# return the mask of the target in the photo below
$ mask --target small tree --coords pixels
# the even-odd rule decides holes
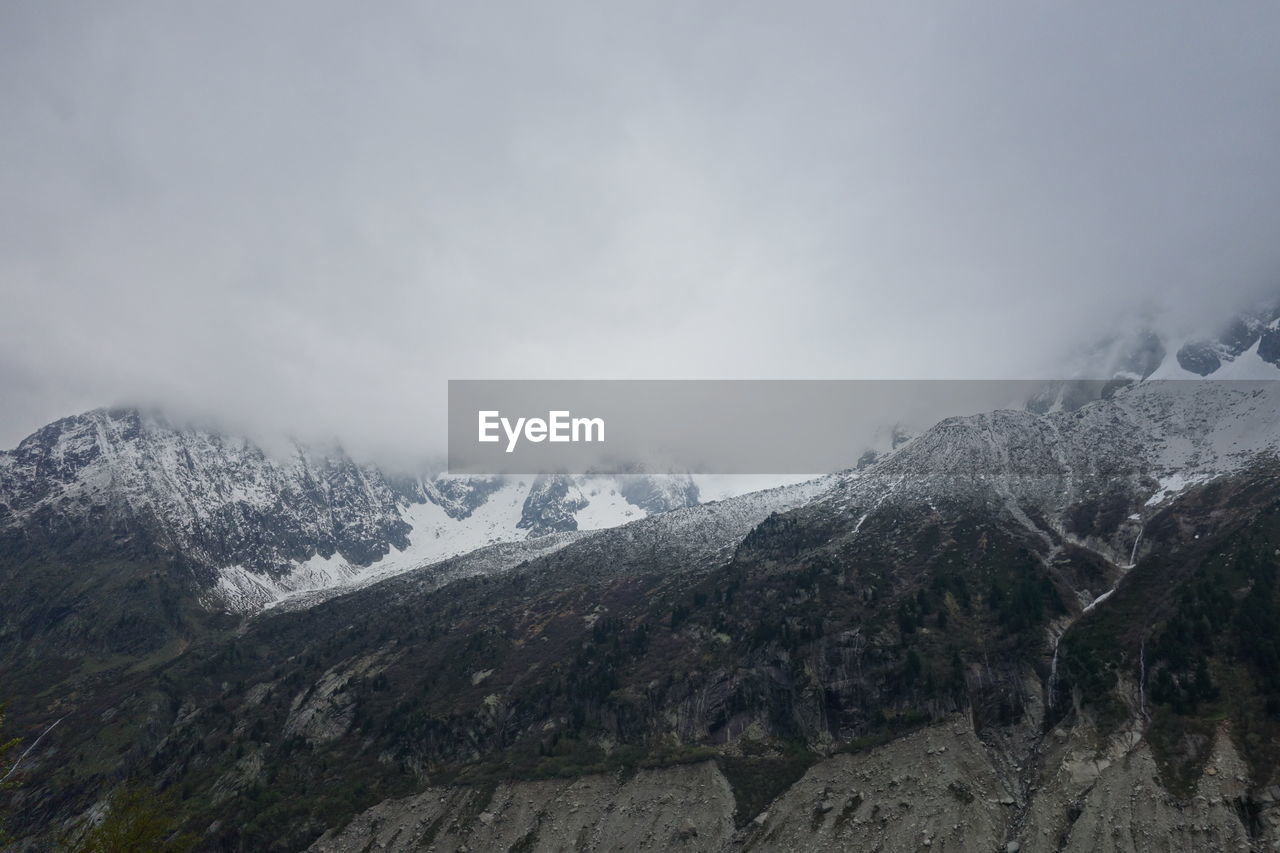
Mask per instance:
[[[195,845],[196,839],[189,834],[175,835],[173,819],[177,809],[170,794],[159,794],[142,785],[128,784],[113,793],[109,799],[106,817],[88,832],[72,849],[77,853],[136,853],[141,850],[156,853],[186,853]]]

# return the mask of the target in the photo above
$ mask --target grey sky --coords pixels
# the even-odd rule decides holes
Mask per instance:
[[[440,449],[447,377],[845,378],[1045,375],[1065,349],[1144,309],[1187,326],[1280,281],[1280,6],[1271,2],[637,3],[79,3],[18,0],[0,6],[0,446],[9,447],[45,421],[101,404],[149,400],[266,430],[340,436],[360,452],[403,453]]]

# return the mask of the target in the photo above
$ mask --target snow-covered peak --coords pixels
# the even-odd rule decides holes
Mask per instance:
[[[1207,321],[1205,327],[1191,332],[1160,327],[1145,322],[1111,338],[1087,353],[1068,374],[1069,378],[1111,379],[1118,377],[1133,379],[1178,379],[1211,377],[1217,379],[1280,379],[1280,297],[1245,308],[1222,321]]]
[[[1071,531],[1074,516],[1090,515],[1091,522],[1080,527],[1111,533],[1116,540],[1099,546],[1118,548],[1132,541],[1146,516],[1186,487],[1234,473],[1263,460],[1280,458],[1280,381],[1149,381],[1118,387],[1113,394],[1075,408],[1042,414],[1026,410],[1001,410],[978,415],[945,419],[893,454],[866,469],[845,473],[839,486],[821,500],[830,515],[862,519],[882,508],[931,508],[958,501],[1009,516],[1038,531]]]
[[[698,488],[688,476],[634,474],[624,477],[521,478],[389,475],[375,466],[358,464],[338,448],[322,451],[295,443],[274,456],[244,437],[170,423],[161,415],[128,409],[99,409],[52,423],[27,438],[13,451],[0,453],[0,535],[6,548],[57,551],[86,544],[101,551],[142,545],[187,567],[210,605],[252,610],[291,592],[348,583],[361,577],[395,573],[493,544],[556,533],[607,527],[698,502]]]

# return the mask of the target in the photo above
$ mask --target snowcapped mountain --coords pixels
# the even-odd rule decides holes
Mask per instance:
[[[1280,297],[1242,310],[1209,330],[1190,335],[1141,323],[1104,341],[1082,356],[1070,371],[1070,376],[1094,379],[1190,379],[1211,377],[1217,379],[1280,379]]]
[[[1027,402],[1028,409],[1040,413],[1074,409],[1107,395],[1126,383],[1147,379],[1189,379],[1280,380],[1280,297],[1235,313],[1212,332],[1188,335],[1148,321],[1136,322],[1077,353],[1063,365],[1062,379],[1050,381]]]
[[[1109,397],[1075,409],[1044,414],[1014,409],[946,419],[916,437],[898,435],[892,445],[852,470],[786,486],[736,495],[629,523],[608,518],[592,532],[553,532],[529,541],[482,547],[466,556],[428,556],[430,549],[409,549],[374,566],[357,581],[362,588],[391,575],[405,575],[401,582],[419,590],[467,576],[501,574],[528,560],[539,560],[566,548],[575,555],[598,554],[596,561],[613,573],[636,561],[651,570],[660,564],[687,570],[728,558],[743,536],[773,513],[798,512],[819,529],[830,520],[848,537],[885,535],[883,529],[861,528],[873,515],[908,519],[946,504],[981,508],[993,517],[1006,516],[1040,536],[1089,536],[1089,545],[1123,566],[1131,557],[1145,519],[1187,488],[1248,468],[1263,456],[1280,456],[1280,382],[1214,381],[1186,382],[1148,381],[1119,386]],[[590,478],[538,478],[524,500],[535,508],[520,519],[552,519],[607,486]],[[352,584],[312,596],[292,596],[290,608],[326,599]],[[426,514],[441,512],[434,504],[423,504],[413,523],[431,530]],[[508,523],[519,516],[518,507],[508,504]],[[487,502],[492,509],[502,505],[501,498]]]
[[[1224,379],[1280,379],[1280,300],[1239,313],[1231,319],[1214,336],[1189,339],[1181,342],[1169,359],[1150,375],[1156,378],[1210,377]]]
[[[246,438],[173,423],[159,415],[128,409],[100,409],[49,424],[0,457],[0,548],[10,555],[140,553],[170,561],[189,575],[207,608],[253,611],[300,592],[363,584],[493,545],[552,535],[615,527],[640,518],[779,483],[640,473],[624,476],[456,477],[394,473],[353,460],[338,448],[323,451],[293,443],[282,453],[270,453]],[[1077,379],[1051,383],[1028,404],[1028,437],[1067,424],[1054,420],[1139,380],[1173,378],[1252,379],[1280,378],[1280,301],[1239,314],[1216,335],[1182,338],[1139,324],[1084,353],[1067,373]],[[1179,434],[1189,419],[1212,417],[1230,383],[1191,396],[1144,390],[1125,395],[1116,406],[1090,410],[1086,420],[1107,412],[1114,429],[1145,430],[1144,448]],[[856,466],[882,476],[923,450],[887,420],[884,439],[865,453]],[[1146,467],[1142,476],[1195,478],[1193,459]],[[1147,412],[1147,426],[1131,407],[1140,400],[1174,407],[1166,413]],[[934,475],[947,469],[947,458],[915,466]],[[930,442],[958,427],[946,422],[926,434]],[[1098,446],[1112,446],[1117,436],[1090,439]]]
[[[1266,458],[1280,458],[1280,381],[1164,381],[1152,380],[1118,385],[1104,400],[1042,414],[1017,408],[946,419],[915,437],[895,434],[891,445],[849,471],[661,513],[634,523],[597,511],[593,532],[549,532],[531,541],[481,547],[464,557],[416,545],[373,566],[354,583],[313,596],[292,596],[291,608],[331,598],[333,593],[400,575],[418,591],[462,577],[501,574],[528,560],[542,560],[566,547],[581,560],[588,553],[608,573],[667,564],[685,571],[727,560],[743,537],[773,513],[798,513],[808,526],[832,536],[883,538],[885,530],[866,522],[873,517],[898,519],[894,527],[945,505],[980,509],[991,517],[1004,517],[1048,542],[1072,540],[1105,556],[1115,569],[1106,579],[1110,585],[1136,556],[1145,520],[1186,489],[1244,470]],[[607,509],[618,504],[598,501],[608,483],[594,478],[537,478],[527,493],[505,486],[526,501],[516,526],[556,519],[588,499]],[[427,502],[416,509],[415,528],[431,530],[440,508]],[[503,505],[501,488],[486,505],[492,512]],[[1104,592],[1101,587],[1076,591],[1088,600]],[[518,516],[515,504],[507,504],[507,524]]]
[[[698,488],[689,477],[669,476],[497,478],[403,477],[358,463],[338,449],[322,453],[295,443],[284,456],[272,455],[245,438],[173,424],[161,416],[128,409],[100,409],[49,424],[0,456],[0,547],[9,555],[143,548],[182,563],[212,603],[238,610],[253,610],[292,592],[341,584],[369,574],[384,576],[493,544],[582,529],[596,529],[699,502]]]
[[[1099,514],[1086,525],[1095,536],[1106,535],[1099,543],[1123,555],[1126,542],[1131,545],[1145,515],[1190,486],[1238,472],[1264,458],[1280,458],[1280,382],[1211,380],[1193,382],[1149,380],[1120,386],[1106,398],[1072,409],[1041,414],[1024,410],[1001,410],[979,415],[946,419],[868,468],[843,475],[839,485],[819,500],[840,515],[862,517],[882,507],[925,506],[944,500],[989,506],[994,512],[1007,511],[1034,528],[1045,522],[1065,529],[1073,525],[1065,510]]]

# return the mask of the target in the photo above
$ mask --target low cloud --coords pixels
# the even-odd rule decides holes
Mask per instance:
[[[339,438],[358,452],[413,458],[442,450],[447,378],[715,378],[1006,377],[1050,375],[1063,353],[1143,314],[1172,329],[1193,329],[1280,284],[1280,113],[1275,111],[1280,7],[1268,3],[1056,4],[1010,2],[871,9],[846,4],[654,3],[627,11],[584,4],[326,4],[8,3],[0,13],[0,83],[6,115],[0,138],[0,446],[10,446],[47,420],[100,404],[149,402],[266,431]]]

